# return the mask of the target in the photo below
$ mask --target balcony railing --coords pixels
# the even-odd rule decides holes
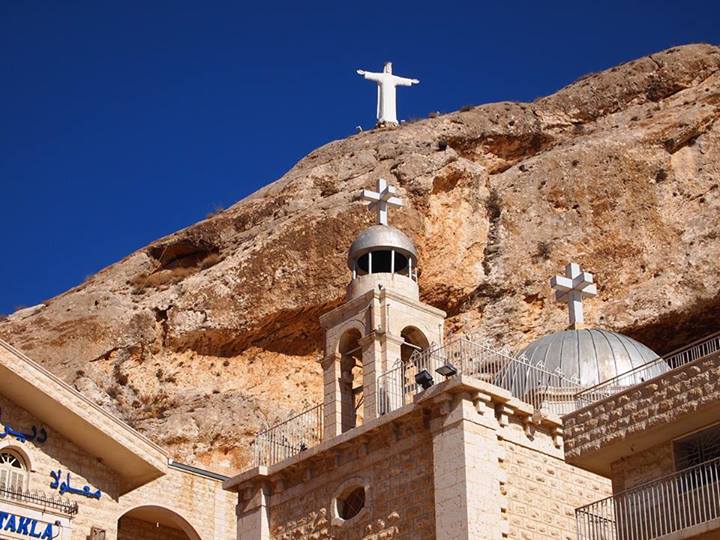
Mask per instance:
[[[692,535],[692,528],[720,519],[720,457],[678,472],[577,509],[576,516],[578,540],[647,540],[686,530]]]
[[[575,395],[580,387],[576,382],[566,378],[560,374],[545,370],[542,366],[532,365],[522,357],[515,357],[465,338],[456,338],[444,346],[424,351],[416,351],[408,362],[399,364],[378,378],[378,410],[380,414],[385,414],[411,402],[414,395],[423,389],[415,383],[415,376],[425,369],[435,380],[440,376],[436,371],[441,366],[452,364],[460,374],[470,376],[510,391],[512,395],[528,403],[541,412],[563,415],[576,409]]]
[[[254,466],[269,466],[291,457],[318,444],[322,441],[323,433],[323,408],[320,403],[258,434],[253,444]]]
[[[663,357],[659,357],[633,369],[579,392],[576,397],[581,407],[603,399],[650,379],[660,374],[688,363],[720,352],[720,332],[716,333],[684,346]]]
[[[0,487],[0,500],[11,501],[29,504],[38,508],[49,509],[70,516],[78,514],[78,503],[59,497],[55,497],[39,492],[8,489],[4,487]]]

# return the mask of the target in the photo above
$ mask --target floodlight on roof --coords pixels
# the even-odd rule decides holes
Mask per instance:
[[[447,378],[452,376],[457,375],[458,371],[456,367],[452,364],[448,362],[444,365],[437,368],[436,371],[439,374]]]
[[[428,370],[424,369],[415,375],[415,380],[416,384],[420,386],[425,390],[429,388],[434,384],[434,380],[432,376]]]

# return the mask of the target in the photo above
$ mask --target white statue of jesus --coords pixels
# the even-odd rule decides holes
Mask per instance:
[[[399,77],[392,74],[392,62],[386,62],[382,73],[367,72],[363,70],[357,70],[357,73],[361,75],[366,79],[377,82],[377,125],[398,125],[396,110],[396,86],[411,86],[420,82],[419,80]]]

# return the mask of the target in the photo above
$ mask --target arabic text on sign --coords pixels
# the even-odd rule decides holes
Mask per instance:
[[[75,494],[90,498],[100,499],[102,494],[100,489],[93,491],[90,486],[86,485],[81,488],[75,488],[71,486],[70,472],[68,472],[66,476],[66,480],[61,480],[62,473],[60,469],[56,471],[51,471],[49,475],[53,478],[50,484],[50,489],[57,489],[61,495],[68,493]]]

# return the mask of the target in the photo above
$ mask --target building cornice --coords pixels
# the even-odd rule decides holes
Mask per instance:
[[[375,292],[371,290],[364,294],[355,298],[352,300],[343,304],[324,314],[319,317],[320,326],[326,330],[336,324],[336,321],[346,319],[348,313],[357,313],[362,310],[367,308],[368,304],[374,296]]]
[[[410,306],[418,310],[444,319],[448,315],[444,311],[422,302],[423,301],[414,300],[403,295],[399,294],[387,289],[382,289],[384,290],[376,292],[376,295],[379,300],[390,300]]]
[[[357,313],[366,308],[373,299],[379,302],[386,302],[389,300],[413,307],[419,311],[444,319],[448,315],[444,311],[418,300],[413,299],[386,288],[381,289],[383,290],[372,289],[348,302],[347,302],[320,316],[319,320],[322,328],[327,329],[335,325],[338,321],[346,319],[349,313]]]

